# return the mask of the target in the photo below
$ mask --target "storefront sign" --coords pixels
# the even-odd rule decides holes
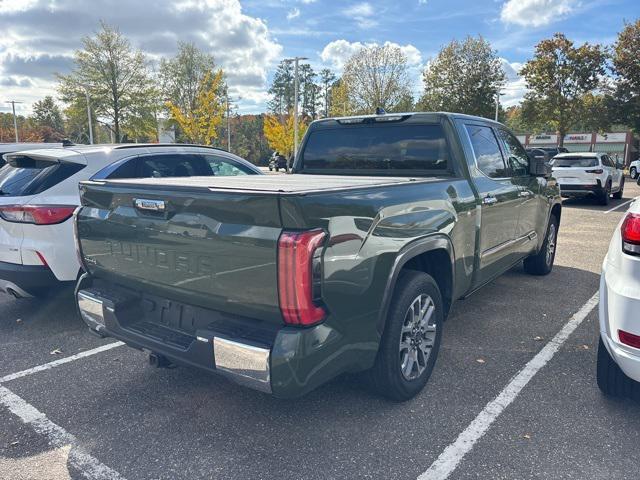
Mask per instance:
[[[591,143],[592,138],[592,134],[569,134],[564,137],[564,143]]]
[[[534,135],[529,138],[529,144],[551,144],[556,145],[557,143],[558,136],[554,134],[553,135],[547,134],[542,134],[540,135]]]
[[[609,133],[597,134],[596,139],[596,143],[622,143],[626,142],[627,132],[616,132],[614,133]]]

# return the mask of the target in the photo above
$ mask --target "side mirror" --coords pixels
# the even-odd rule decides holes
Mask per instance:
[[[542,156],[530,156],[530,175],[538,177],[550,178],[552,174],[552,168],[546,159]]]

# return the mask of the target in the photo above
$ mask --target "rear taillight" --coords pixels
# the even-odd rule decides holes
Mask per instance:
[[[640,255],[640,214],[628,213],[623,222],[621,228],[622,244],[622,248],[625,253],[636,255]]]
[[[621,330],[618,330],[618,333],[621,344],[622,343],[629,346],[640,349],[640,336]]]
[[[48,225],[61,223],[71,217],[76,206],[60,205],[8,205],[4,206],[0,206],[0,216],[6,221],[20,223],[25,223],[41,225]]]
[[[601,169],[592,169],[590,170],[585,170],[586,173],[601,174],[603,173],[603,170]]]
[[[323,242],[326,235],[321,229],[301,232],[283,232],[280,236],[278,242],[278,286],[280,307],[285,323],[291,325],[308,326],[321,322],[326,316],[326,310],[317,304],[321,295],[320,289],[322,276],[322,262],[321,255]]]

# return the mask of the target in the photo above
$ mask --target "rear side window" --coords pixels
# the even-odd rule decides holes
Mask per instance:
[[[560,158],[555,158],[552,165],[553,167],[568,168],[574,167],[578,168],[582,168],[595,167],[599,166],[598,159],[595,157],[564,157]]]
[[[468,133],[474,152],[478,168],[487,176],[493,178],[504,178],[508,177],[501,151],[497,140],[493,131],[490,127],[471,124],[467,124],[465,127]]]
[[[204,156],[211,170],[211,175],[218,176],[234,176],[252,174],[256,174],[250,168],[228,159],[212,155],[206,155]]]
[[[442,126],[438,124],[384,125],[362,124],[328,129],[315,130],[310,133],[303,150],[301,169],[306,172],[339,170],[341,174],[346,171],[369,174],[406,174],[408,170],[413,174],[428,174],[449,173],[450,152]]]
[[[84,165],[73,163],[67,163],[63,162],[59,163],[38,160],[34,160],[25,156],[14,166],[7,164],[0,169],[0,195],[5,196],[23,196],[34,195],[43,192],[56,185],[83,169]]]

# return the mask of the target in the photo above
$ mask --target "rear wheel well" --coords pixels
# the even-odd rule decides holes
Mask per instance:
[[[448,252],[444,249],[438,249],[429,251],[416,256],[407,261],[403,266],[402,270],[412,270],[426,273],[432,277],[436,282],[440,290],[444,304],[444,318],[446,319],[452,303],[453,289],[453,276],[451,259]]]

